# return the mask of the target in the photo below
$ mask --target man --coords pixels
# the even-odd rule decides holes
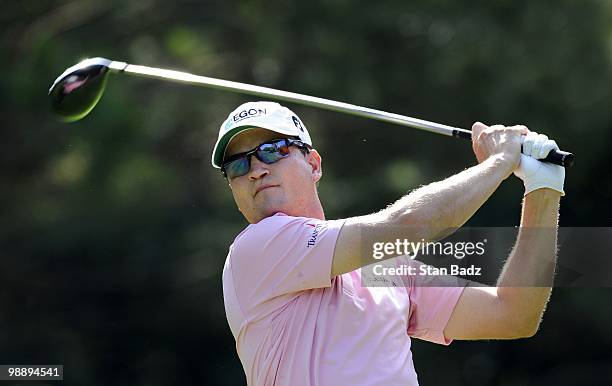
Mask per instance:
[[[223,272],[223,286],[226,314],[249,385],[418,385],[410,350],[410,336],[448,345],[453,339],[513,339],[535,335],[549,295],[556,257],[556,230],[560,197],[563,193],[564,168],[536,161],[558,146],[544,136],[533,133],[523,126],[487,126],[481,123],[473,124],[473,149],[479,164],[447,179],[418,189],[377,213],[340,220],[326,220],[317,192],[317,184],[322,176],[322,156],[314,149],[307,128],[292,111],[273,102],[249,102],[232,112],[222,126],[213,153],[213,165],[221,168],[226,177],[238,208],[251,225],[238,235],[230,248]],[[368,263],[362,255],[361,235],[371,231],[383,231],[389,226],[405,226],[407,240],[435,240],[442,236],[439,229],[457,228],[465,223],[507,177],[514,173],[523,179],[526,188],[519,236],[499,278],[497,287],[447,286],[420,286],[410,277],[402,278],[404,286],[363,287],[359,268]],[[526,232],[526,228],[552,228],[555,232]]]

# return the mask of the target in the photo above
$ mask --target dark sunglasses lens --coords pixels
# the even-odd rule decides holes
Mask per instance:
[[[263,144],[259,148],[257,153],[258,159],[267,164],[275,163],[289,154],[289,149],[285,141],[280,142]]]
[[[233,178],[241,176],[247,174],[250,168],[250,164],[247,157],[242,157],[230,162],[224,166],[225,171],[228,178]]]
[[[290,154],[288,141],[284,140],[280,140],[274,142],[261,144],[256,150],[256,157],[261,161],[267,164],[271,164],[276,162]],[[227,177],[231,179],[232,178],[239,177],[247,174],[250,168],[250,155],[246,155],[224,165],[224,169]],[[252,154],[252,151],[245,154]]]

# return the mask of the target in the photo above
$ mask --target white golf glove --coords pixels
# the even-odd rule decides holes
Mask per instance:
[[[545,162],[537,161],[546,157],[551,150],[558,150],[559,148],[554,140],[549,140],[547,136],[533,132],[530,132],[522,138],[522,152],[519,166],[513,173],[523,181],[525,189],[524,195],[541,188],[549,188],[560,192],[563,197],[565,194],[563,189],[565,173],[565,169],[561,166]]]

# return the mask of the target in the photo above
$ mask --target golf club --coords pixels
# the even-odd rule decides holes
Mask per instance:
[[[332,100],[258,86],[196,75],[184,72],[170,70],[130,64],[98,57],[84,60],[68,69],[58,77],[49,89],[49,94],[52,100],[52,108],[64,121],[72,122],[83,118],[94,108],[103,94],[109,73],[121,73],[143,77],[159,79],[241,93],[315,107],[428,131],[439,134],[471,140],[471,131],[424,120]],[[550,152],[544,161],[567,167],[573,164],[574,157],[572,153],[557,150]]]

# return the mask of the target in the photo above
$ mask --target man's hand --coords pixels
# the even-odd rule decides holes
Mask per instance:
[[[514,126],[508,127],[501,125],[488,126],[480,122],[476,122],[472,127],[472,142],[473,150],[479,163],[481,163],[490,157],[497,157],[501,162],[500,166],[504,168],[508,177],[518,166],[520,161],[521,147],[521,136],[530,133],[526,126]]]
[[[529,156],[521,155],[520,165],[513,173],[523,181],[525,188],[525,196],[536,189],[549,188],[558,192],[563,196],[565,195],[563,188],[565,175],[565,168],[558,165],[539,161]]]
[[[559,148],[554,140],[549,140],[546,135],[530,132],[523,138],[523,153],[521,156],[520,165],[513,173],[523,181],[525,188],[525,195],[535,190],[543,188],[550,188],[564,195],[563,187],[564,183],[565,171],[563,167],[553,164],[538,161],[537,159],[545,158],[551,150],[558,150]]]

